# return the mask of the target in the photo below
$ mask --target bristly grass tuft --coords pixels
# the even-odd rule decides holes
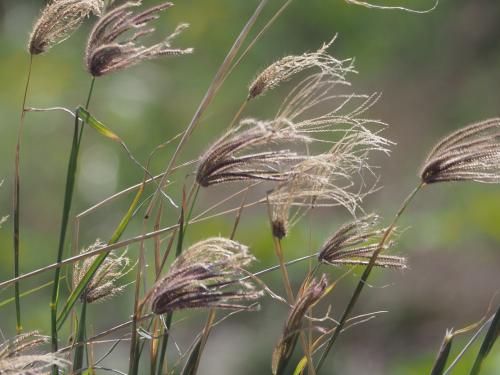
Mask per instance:
[[[226,238],[214,237],[194,244],[180,255],[172,264],[166,276],[159,280],[153,288],[151,295],[152,312],[160,314],[177,310],[193,308],[214,308],[238,310],[242,309],[247,310],[252,308],[241,303],[245,301],[254,301],[261,297],[263,292],[256,289],[254,283],[242,280],[247,274],[243,269],[256,259],[250,253],[248,247]]]
[[[318,260],[323,263],[331,265],[367,265],[379,245],[380,240],[387,229],[385,228],[377,229],[376,226],[379,221],[378,215],[371,214],[343,226],[331,237],[325,242],[320,251],[318,256]],[[384,268],[407,269],[407,259],[402,257],[387,255],[378,255],[375,262],[375,266]],[[395,245],[394,241],[389,241],[384,244],[383,250],[387,250]]]
[[[124,253],[120,256],[110,253],[99,268],[90,281],[81,295],[81,300],[85,299],[86,303],[94,303],[103,301],[113,297],[123,291],[126,285],[117,285],[117,281],[126,275],[132,268],[130,265],[130,260]],[[73,278],[72,283],[75,288],[86,274],[97,257],[97,256],[85,258],[81,263],[75,263],[73,270]],[[94,244],[83,250],[82,253],[95,250],[107,245],[98,240]]]
[[[316,304],[324,295],[327,290],[328,282],[326,275],[322,275],[319,281],[314,279],[310,280],[306,280],[289,314],[285,324],[282,335],[277,344],[274,350],[272,358],[272,370],[273,374],[282,374],[293,352],[302,329],[302,323],[308,310]]]
[[[7,340],[0,344],[0,373],[7,375],[33,374],[33,375],[46,373],[52,366],[56,365],[62,368],[67,367],[69,363],[61,355],[54,353],[39,354],[35,352],[40,346],[50,342],[50,337],[39,335],[37,331],[21,334],[10,340]]]
[[[155,28],[146,28],[148,23],[159,18],[158,13],[174,5],[170,2],[164,2],[134,15],[132,8],[139,6],[141,2],[128,2],[111,10],[102,16],[96,24],[90,35],[87,45],[85,61],[88,72],[94,76],[99,76],[121,70],[147,60],[162,56],[173,56],[193,53],[193,48],[182,49],[172,48],[172,42],[181,32],[187,28],[188,24],[179,24],[174,32],[166,37],[163,41],[148,47],[137,44],[138,39],[154,32]],[[126,32],[133,32],[132,36],[126,37],[124,41],[118,41]]]
[[[335,36],[330,42],[324,43],[322,47],[316,51],[311,53],[305,53],[301,55],[289,55],[273,63],[262,71],[249,86],[248,100],[258,97],[275,88],[295,75],[305,70],[316,67],[320,70],[322,74],[331,76],[333,78],[341,78],[345,72],[346,67],[342,66],[346,63],[350,63],[351,60],[339,61],[325,52],[333,43],[335,39]]]
[[[427,184],[439,182],[458,181],[473,181],[485,183],[500,183],[500,118],[494,118],[473,124],[452,133],[446,137],[433,148],[425,161],[420,174],[422,182]]]
[[[68,39],[71,35],[91,13],[100,16],[105,4],[102,0],[52,0],[45,8],[34,26],[28,42],[28,49],[31,55],[36,55],[48,51],[51,47]]]

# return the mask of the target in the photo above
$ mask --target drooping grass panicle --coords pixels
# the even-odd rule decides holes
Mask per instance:
[[[281,336],[274,350],[272,358],[272,371],[274,375],[282,372],[292,354],[302,328],[303,322],[308,310],[312,307],[324,296],[328,286],[328,281],[326,275],[322,275],[321,280],[306,280],[306,284],[302,287],[298,296],[288,316]]]
[[[0,374],[12,375],[29,374],[44,374],[54,365],[64,368],[68,366],[68,362],[56,353],[51,353],[41,354],[36,352],[40,346],[50,342],[50,337],[39,335],[37,331],[34,331],[19,335],[12,339],[4,341],[0,346]]]
[[[315,52],[305,53],[301,55],[289,55],[273,63],[263,70],[252,82],[249,87],[248,99],[253,99],[264,94],[278,86],[300,72],[313,68],[318,68],[322,74],[328,75],[332,77],[336,77],[341,78],[344,73],[344,69],[343,65],[351,60],[340,61],[326,53],[327,49],[334,43],[335,37],[330,42],[324,43],[322,47]]]
[[[34,26],[28,42],[28,49],[31,55],[36,55],[45,52],[55,45],[62,42],[70,37],[73,33],[91,13],[100,16],[105,4],[102,0],[52,0],[47,5],[41,14]]]
[[[272,207],[273,223],[273,232],[280,238],[285,236],[290,226],[312,207],[325,207],[342,206],[354,215],[365,197],[376,190],[376,178],[374,184],[367,184],[365,174],[375,175],[368,159],[371,150],[384,149],[385,145],[377,145],[377,140],[372,138],[369,132],[347,133],[340,141],[332,146],[328,152],[308,157],[292,167],[288,174],[288,178],[277,186],[268,196]],[[292,220],[289,221],[290,212],[293,207],[295,211]]]
[[[88,303],[92,303],[101,302],[113,297],[123,291],[127,285],[118,285],[118,280],[125,276],[133,267],[130,266],[130,259],[124,254],[117,256],[111,252],[106,258],[103,263],[98,269],[80,297]],[[73,270],[73,276],[72,280],[73,288],[77,286],[88,271],[95,260],[97,256],[85,258],[81,263],[75,263]],[[82,253],[95,250],[106,245],[98,240],[94,244],[83,250]]]
[[[148,47],[138,44],[139,39],[154,32],[155,28],[149,28],[148,23],[159,18],[158,13],[171,7],[173,3],[165,2],[147,9],[135,15],[132,9],[140,5],[139,1],[134,2],[127,2],[110,10],[97,21],[89,37],[86,49],[85,61],[88,72],[94,76],[99,76],[127,68],[143,61],[162,56],[172,56],[192,53],[193,48],[181,49],[172,47],[172,40],[188,27],[188,23],[178,25],[174,32],[160,42]],[[122,37],[129,32],[130,36]]]
[[[474,181],[486,183],[500,183],[500,118],[494,118],[473,124],[452,133],[446,137],[433,148],[425,161],[420,174],[422,182],[428,184],[437,182],[456,181]]]
[[[159,280],[153,288],[151,295],[151,302],[152,310],[156,315],[183,309],[196,308],[245,309],[251,309],[243,302],[256,300],[262,296],[262,291],[257,290],[253,282],[241,280],[247,275],[244,269],[256,259],[250,254],[248,247],[235,241],[219,237],[215,237],[198,242],[182,253],[172,264],[166,276]]]
[[[318,260],[323,263],[331,265],[366,265],[370,260],[374,252],[378,248],[380,240],[385,232],[387,228],[376,228],[380,219],[377,215],[371,214],[354,221],[343,226],[332,236],[326,241],[320,250]],[[407,262],[406,258],[397,256],[381,254],[376,259],[375,266],[384,268],[407,269]],[[395,241],[391,240],[384,244],[383,251],[387,250],[395,245]]]
[[[293,128],[285,124],[277,126],[277,121],[266,122],[248,119],[242,121],[239,126],[232,128],[210,147],[206,153],[201,157],[196,176],[197,182],[204,187],[216,184],[234,181],[249,181],[254,180],[283,181],[286,177],[286,166],[304,158],[288,148],[273,151],[272,146],[297,143],[308,143],[309,139],[296,133]]]

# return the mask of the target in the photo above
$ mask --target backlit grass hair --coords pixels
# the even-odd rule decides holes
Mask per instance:
[[[140,5],[139,1],[125,3],[112,9],[102,16],[95,25],[91,33],[87,44],[85,60],[87,71],[94,76],[100,76],[124,69],[144,61],[163,56],[172,56],[192,53],[192,48],[182,49],[172,48],[172,42],[181,32],[187,28],[188,24],[179,24],[174,32],[160,42],[147,47],[137,43],[139,39],[154,32],[155,28],[147,28],[148,23],[159,18],[159,13],[174,5],[170,2],[165,2],[147,9],[135,15],[132,9]],[[124,37],[127,33],[132,34]]]
[[[251,308],[243,303],[256,300],[262,296],[262,292],[256,289],[254,282],[241,280],[248,274],[243,270],[256,259],[250,254],[248,247],[235,241],[219,237],[215,237],[198,242],[182,253],[171,265],[168,272],[153,288],[151,295],[151,301],[152,311],[158,315],[176,310],[195,308],[214,308],[235,310]]]
[[[52,0],[47,5],[36,22],[31,33],[28,44],[28,49],[31,55],[36,55],[45,52],[55,45],[62,42],[70,37],[73,33],[91,13],[100,16],[105,4],[102,0]]]

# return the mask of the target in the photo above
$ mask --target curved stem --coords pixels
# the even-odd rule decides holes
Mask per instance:
[[[19,262],[20,244],[20,161],[20,153],[26,108],[27,95],[31,76],[32,69],[33,55],[30,56],[27,78],[23,97],[21,114],[15,153],[14,189],[13,198],[13,236],[14,258],[14,271],[15,277],[18,277],[20,272]],[[16,324],[16,330],[19,335],[22,331],[20,297],[20,289],[19,282],[15,282],[15,287]]]
[[[316,371],[319,371],[328,354],[341,332],[349,316],[358,300],[361,293],[375,264],[378,256],[383,249],[386,242],[394,229],[397,222],[400,217],[406,209],[411,201],[417,193],[425,184],[422,182],[415,188],[411,192],[404,201],[395,215],[392,222],[385,231],[379,243],[363,273],[359,282],[334,332],[320,358],[316,366]]]

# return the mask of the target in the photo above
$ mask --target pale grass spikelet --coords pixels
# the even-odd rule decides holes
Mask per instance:
[[[286,166],[304,158],[288,148],[273,151],[272,146],[297,143],[309,143],[308,137],[297,134],[294,129],[286,124],[277,126],[277,122],[263,122],[250,119],[241,121],[239,125],[231,129],[212,145],[206,153],[201,157],[196,176],[197,182],[204,187],[225,182],[261,180],[272,181],[283,181],[286,177]]]
[[[311,156],[292,167],[286,180],[280,183],[268,196],[272,209],[273,234],[279,238],[285,237],[289,229],[305,212],[314,207],[322,207],[343,206],[354,216],[364,198],[376,190],[375,185],[367,186],[364,179],[365,172],[373,174],[372,167],[367,163],[370,151],[379,147],[369,132],[360,132],[356,133],[347,133],[341,140],[334,144],[328,152]],[[289,219],[291,208],[296,208],[290,221]]]
[[[379,100],[380,94],[376,92],[368,95],[352,92],[351,84],[345,75],[340,79],[333,79],[327,75],[315,74],[307,77],[294,87],[282,104],[276,116],[276,120],[280,123],[291,123],[296,132],[318,137],[324,133],[329,133],[333,135],[338,135],[336,140],[329,141],[324,139],[316,138],[317,142],[332,143],[337,142],[348,133],[357,134],[369,139],[370,148],[389,153],[388,146],[392,143],[377,134],[388,125],[379,120],[364,117],[365,113]]]
[[[500,118],[493,118],[484,121],[472,124],[450,134],[437,144],[432,150],[425,161],[420,174],[422,182],[426,184],[453,181],[473,181],[485,183],[500,183]]]
[[[89,37],[86,49],[85,61],[88,72],[94,76],[99,76],[127,68],[143,61],[152,59],[162,56],[171,56],[189,54],[193,52],[192,48],[182,49],[172,48],[172,42],[181,32],[187,28],[188,24],[179,24],[174,32],[160,42],[148,47],[138,44],[137,40],[152,33],[156,30],[147,27],[148,23],[159,18],[158,13],[171,7],[173,3],[165,2],[147,9],[135,15],[132,9],[142,4],[136,1],[123,4],[112,9],[102,16],[95,25]],[[127,32],[133,33],[122,41],[118,40]]]
[[[343,226],[332,236],[326,241],[320,250],[318,260],[323,263],[331,265],[367,265],[373,254],[377,249],[386,228],[376,229],[380,218],[376,215],[370,214]],[[375,262],[375,266],[383,268],[400,269],[407,269],[407,262],[406,258],[397,256],[379,254]],[[388,241],[381,250],[386,251],[395,245],[395,241]]]
[[[53,46],[62,42],[69,38],[71,35],[91,13],[100,16],[104,6],[103,0],[52,0],[47,5],[43,11],[34,26],[28,42],[28,49],[31,55],[36,55],[45,52]]]
[[[328,281],[326,275],[323,274],[319,281],[314,279],[305,281],[300,290],[296,300],[288,316],[281,336],[273,352],[272,359],[272,374],[282,373],[293,353],[294,348],[301,332],[304,319],[309,309],[313,307],[327,293],[328,287]]]
[[[117,285],[118,280],[125,276],[133,267],[130,266],[130,259],[124,254],[117,256],[111,252],[106,258],[101,266],[97,270],[80,297],[88,303],[92,303],[101,302],[113,297],[123,291],[127,285]],[[73,276],[72,280],[73,288],[77,286],[86,274],[98,255],[86,258],[79,263],[75,263],[73,270]],[[83,250],[82,253],[95,250],[106,245],[97,239],[94,244]]]
[[[300,55],[289,55],[273,63],[263,70],[253,81],[250,85],[248,97],[249,100],[258,97],[275,88],[295,75],[308,69],[314,68],[318,68],[322,74],[340,78],[345,74],[345,69],[350,69],[343,66],[347,63],[350,64],[350,60],[340,61],[327,54],[326,50],[331,46],[335,39],[334,37],[330,42],[324,43],[322,47],[315,52],[307,53]]]
[[[262,291],[257,291],[253,282],[241,280],[248,275],[244,269],[255,260],[247,247],[235,241],[219,237],[214,237],[199,242],[193,245],[179,256],[172,264],[168,272],[152,289],[151,298],[152,311],[157,314],[161,314],[177,310],[195,308],[215,308],[235,310],[247,310],[252,308],[242,302],[256,300],[262,296]]]
[[[53,365],[63,368],[68,366],[69,362],[56,353],[52,353],[40,354],[35,352],[40,346],[50,342],[50,337],[39,335],[37,331],[21,334],[10,340],[7,340],[0,344],[0,374],[11,375],[27,375],[46,374]]]

